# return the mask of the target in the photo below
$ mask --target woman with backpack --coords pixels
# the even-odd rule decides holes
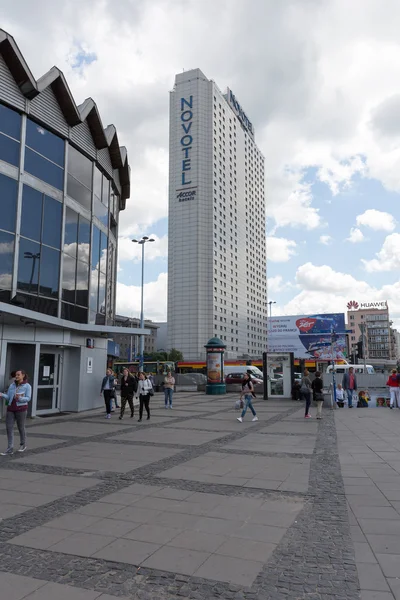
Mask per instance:
[[[236,419],[240,422],[242,422],[248,408],[250,408],[253,415],[252,421],[258,421],[258,417],[256,416],[256,412],[253,406],[252,401],[254,389],[253,382],[252,384],[250,373],[245,373],[242,383],[242,389],[240,399],[244,398],[244,404],[241,416]]]
[[[309,419],[311,416],[309,413],[311,402],[311,398],[312,384],[311,380],[309,376],[309,371],[305,368],[301,384],[300,391],[302,398],[304,398],[306,402],[305,411],[305,418]]]

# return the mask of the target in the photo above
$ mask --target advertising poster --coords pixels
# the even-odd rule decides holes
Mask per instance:
[[[305,315],[273,317],[268,320],[268,352],[293,352],[295,358],[321,361],[344,360],[347,356],[347,348],[345,330],[345,320],[344,313]],[[333,357],[331,343],[331,328],[336,332],[336,338],[333,344]]]
[[[207,358],[207,374],[209,383],[220,383],[223,379],[223,375],[221,361],[221,353],[208,353]]]

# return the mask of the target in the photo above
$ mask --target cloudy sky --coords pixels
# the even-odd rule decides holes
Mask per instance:
[[[222,89],[231,87],[254,125],[257,141],[266,158],[267,194],[267,231],[269,298],[277,302],[274,314],[288,314],[343,311],[347,300],[387,300],[396,324],[400,327],[400,230],[399,226],[400,160],[400,2],[394,0],[191,0],[36,0],[34,10],[31,0],[0,0],[2,27],[14,36],[37,79],[55,63],[65,74],[78,104],[90,95],[97,102],[104,124],[115,123],[121,144],[127,145],[132,172],[131,198],[120,222],[120,265],[118,295],[118,312],[138,317],[140,306],[140,279],[139,250],[129,239],[142,234],[153,235],[158,241],[147,248],[145,300],[146,317],[163,321],[166,317],[167,264],[168,103],[176,72],[198,67]]]

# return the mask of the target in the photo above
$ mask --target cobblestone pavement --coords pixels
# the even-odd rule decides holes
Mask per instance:
[[[152,419],[140,423],[128,417],[105,420],[102,411],[36,420],[28,427],[28,453],[0,458],[0,584],[4,599],[110,600],[118,598],[138,600],[219,599],[250,600],[301,598],[312,600],[387,600],[400,597],[400,441],[397,435],[400,413],[382,409],[325,411],[322,421],[304,420],[302,408],[290,401],[256,401],[257,423],[247,414],[243,423],[237,423],[233,396],[214,398],[201,395],[175,395],[173,410],[165,410],[159,394],[152,399]],[[0,431],[0,443],[5,444],[5,435]]]

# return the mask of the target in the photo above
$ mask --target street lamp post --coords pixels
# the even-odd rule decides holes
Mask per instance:
[[[147,236],[143,236],[140,240],[133,239],[132,242],[140,244],[142,247],[142,257],[141,280],[141,307],[140,326],[142,330],[144,327],[144,311],[143,307],[144,285],[144,251],[145,243],[150,242],[154,242],[154,239]],[[139,361],[139,370],[143,372],[144,358],[144,336],[142,333],[140,336]]]
[[[32,286],[35,269],[36,263],[36,261],[40,259],[40,253],[24,252],[24,258],[33,260],[32,261],[32,265],[31,274],[29,282],[28,292],[31,292],[31,288]]]

